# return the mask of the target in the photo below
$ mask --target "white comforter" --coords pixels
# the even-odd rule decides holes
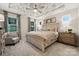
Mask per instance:
[[[56,39],[58,36],[58,32],[48,31],[33,31],[26,33],[29,35],[37,35],[44,38],[48,41],[50,39]]]

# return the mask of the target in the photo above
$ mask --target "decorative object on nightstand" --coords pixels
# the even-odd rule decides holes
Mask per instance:
[[[59,42],[72,45],[77,46],[76,38],[75,37],[75,33],[64,32],[60,32],[59,35],[58,42]]]
[[[68,29],[68,32],[71,33],[72,33],[72,29]]]

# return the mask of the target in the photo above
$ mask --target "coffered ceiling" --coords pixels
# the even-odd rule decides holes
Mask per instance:
[[[51,11],[53,11],[64,6],[64,4],[60,3],[9,3],[8,8],[14,9],[19,11],[24,14],[28,14],[30,16],[34,16],[38,17],[39,16],[47,13]],[[36,12],[33,11],[36,9]]]
[[[57,10],[61,9],[62,7],[63,10],[67,10],[67,9],[79,6],[79,4],[76,4],[72,3],[74,4],[62,3],[0,3],[0,9],[8,11],[15,13],[16,13],[28,16],[35,17],[39,17],[43,15],[45,15],[49,13],[54,12]]]

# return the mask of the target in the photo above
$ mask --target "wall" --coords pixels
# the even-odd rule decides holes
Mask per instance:
[[[4,28],[4,15],[2,14],[0,14],[0,27]]]
[[[28,31],[28,23],[27,16],[23,15],[22,14],[20,18],[21,22],[21,38],[24,39],[25,39],[26,34]]]
[[[79,7],[78,10],[78,16],[77,20],[78,18],[77,23],[77,28],[78,26],[77,31],[78,29],[77,33],[78,43],[79,41]],[[79,46],[79,43],[78,44]]]
[[[4,11],[0,10],[0,27],[4,27],[4,23],[3,25],[4,21],[4,17],[3,12]]]
[[[71,21],[69,22],[69,26],[71,26],[73,30],[73,32],[75,32],[76,34],[77,28],[78,22],[77,24],[78,18],[77,20],[78,16],[77,9],[71,9],[73,10],[69,10],[58,14],[54,15],[56,18],[58,23],[59,21],[60,25],[60,29],[58,30],[62,31],[66,31],[66,28],[65,30],[64,25],[66,25],[65,23],[63,26],[63,20],[62,22],[63,18],[62,17],[66,15],[70,16],[71,17]]]

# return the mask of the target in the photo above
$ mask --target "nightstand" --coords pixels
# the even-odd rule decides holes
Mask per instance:
[[[62,32],[59,32],[58,42],[59,42],[72,45],[77,46],[76,38],[75,37],[75,33]]]

